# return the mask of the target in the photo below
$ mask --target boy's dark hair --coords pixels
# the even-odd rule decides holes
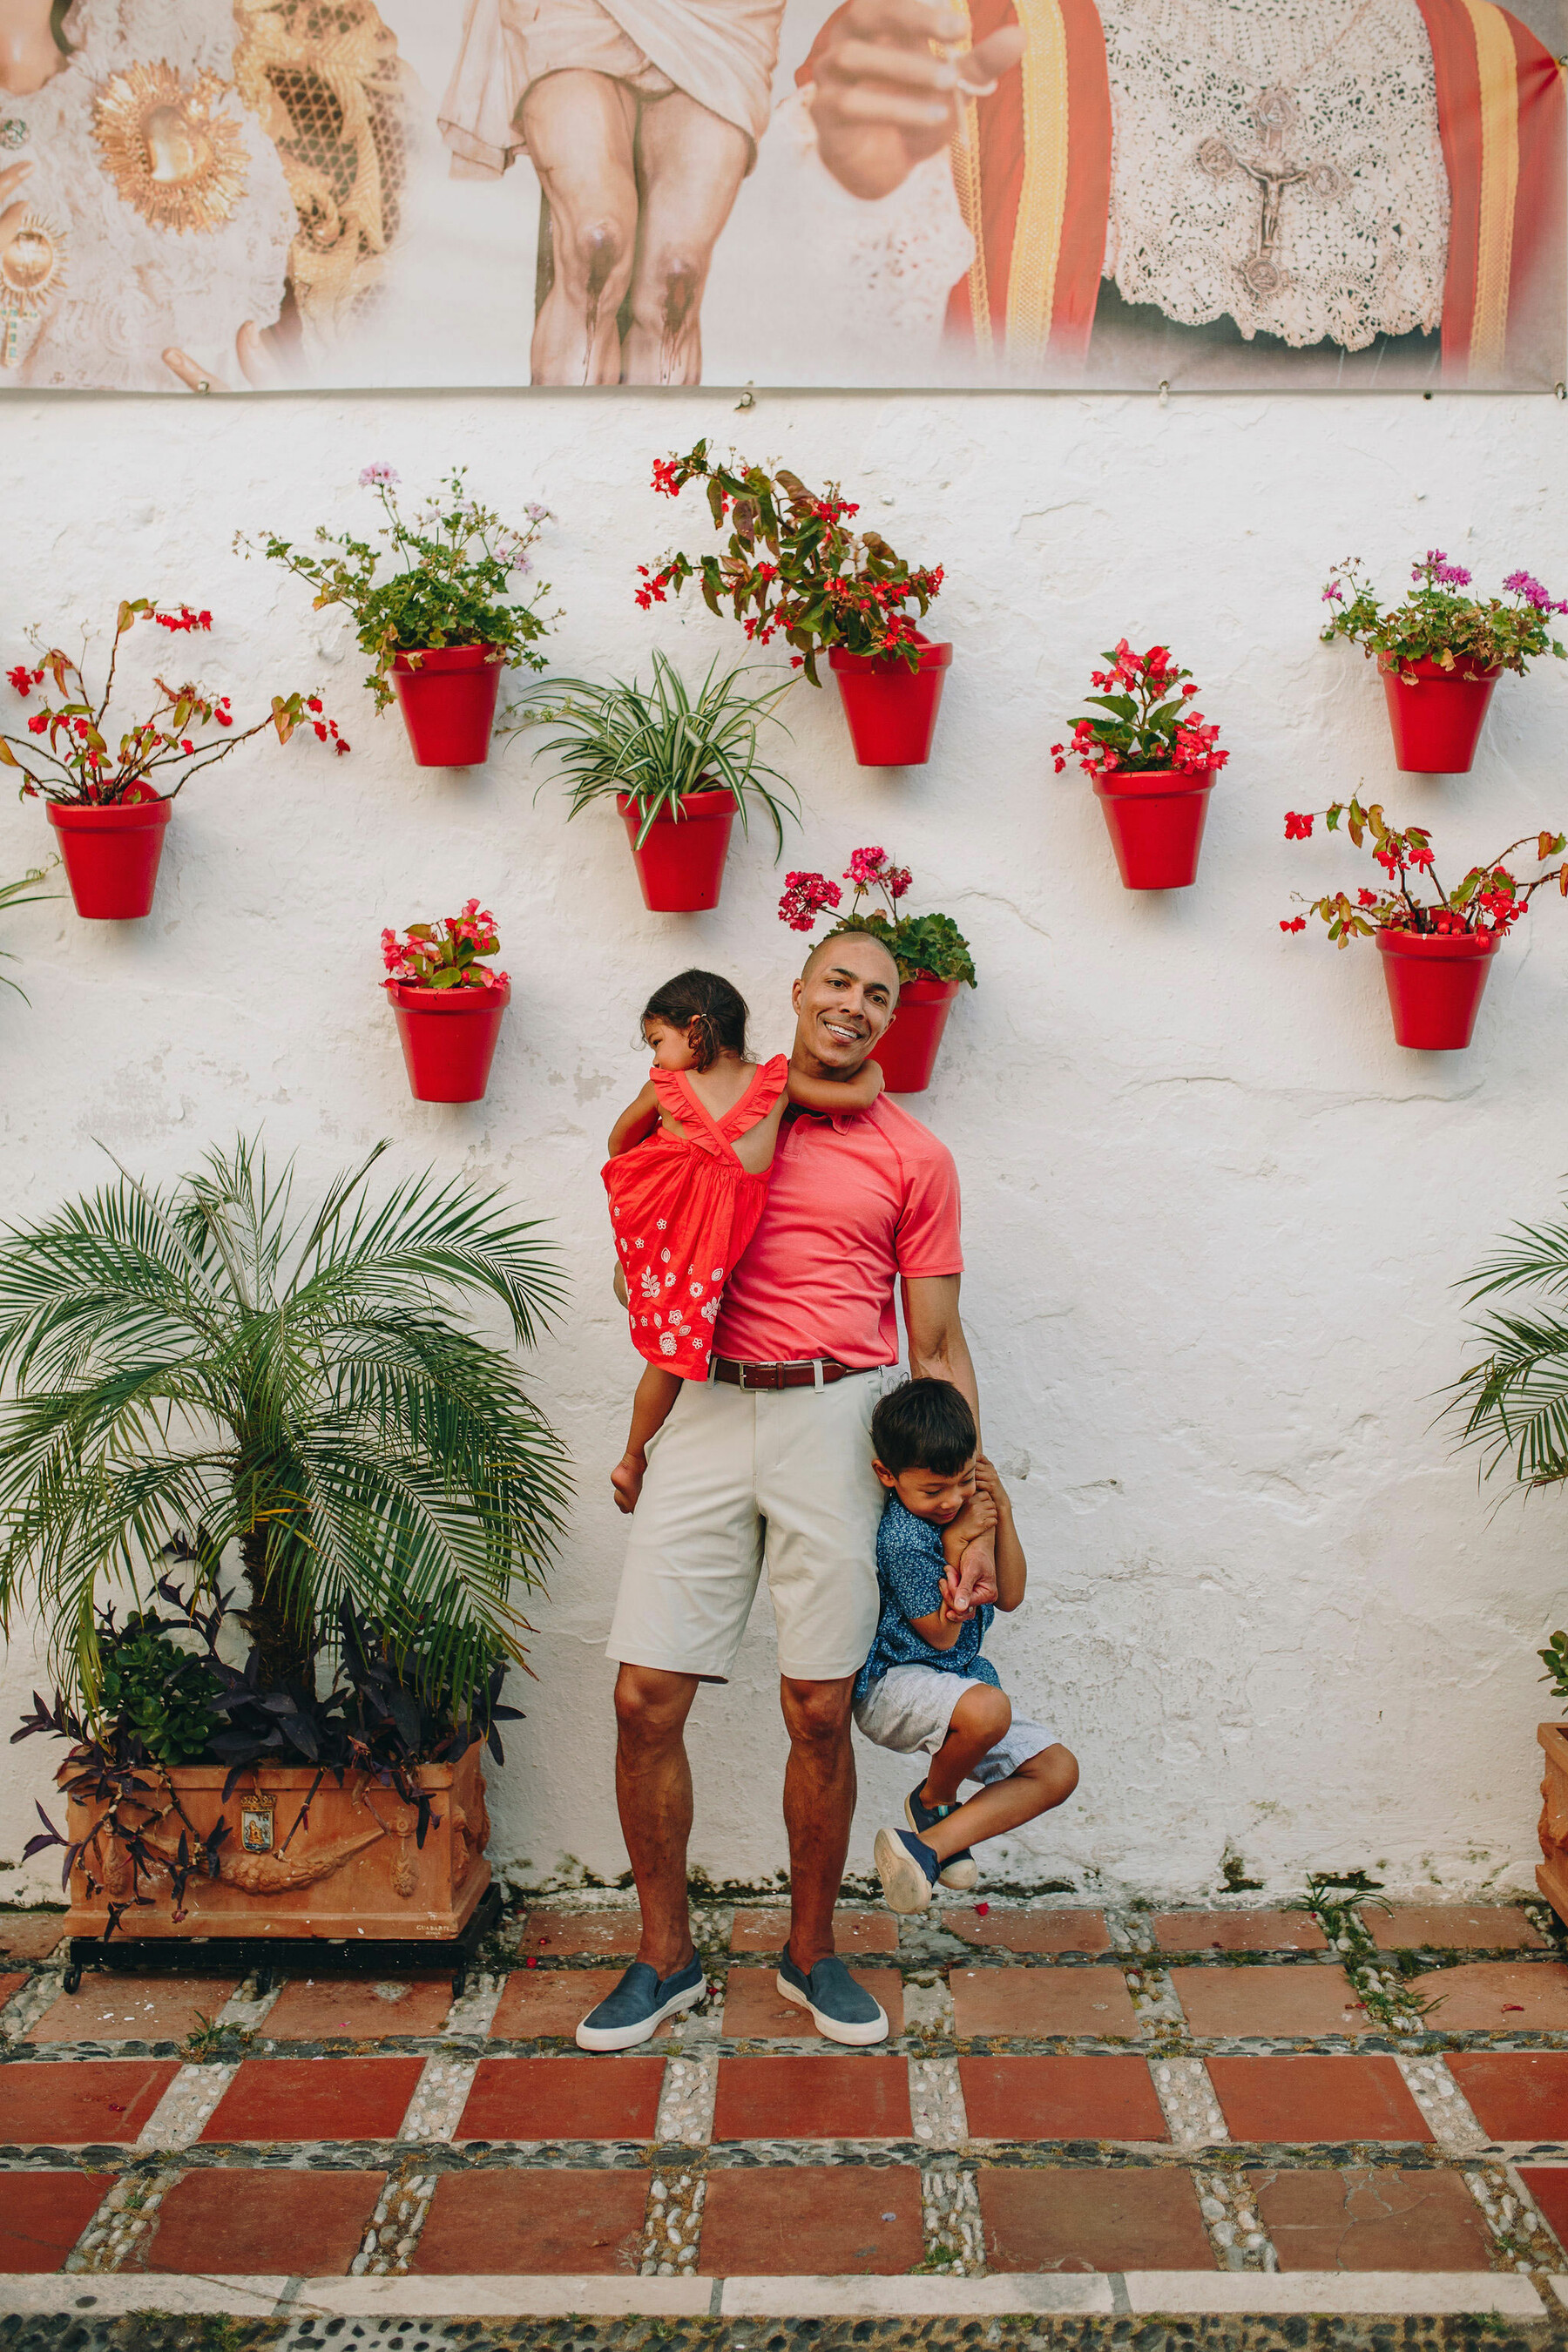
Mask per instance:
[[[737,990],[722,975],[690,968],[666,982],[650,997],[640,1017],[641,1021],[658,1020],[686,1034],[694,1022],[699,1025],[692,1042],[698,1071],[707,1071],[725,1050],[745,1057],[748,1007]]]
[[[910,1468],[927,1468],[940,1476],[956,1476],[977,1452],[978,1439],[973,1413],[962,1392],[951,1382],[934,1378],[909,1379],[883,1398],[874,1411],[870,1432],[875,1458],[895,1476]]]

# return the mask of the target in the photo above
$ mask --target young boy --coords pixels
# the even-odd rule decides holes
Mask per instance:
[[[882,1608],[873,1646],[855,1685],[855,1719],[868,1738],[900,1752],[925,1751],[933,1760],[904,1804],[908,1828],[880,1829],[874,1855],[886,1899],[895,1911],[910,1915],[929,1908],[936,1885],[968,1891],[979,1881],[972,1844],[1012,1830],[1065,1801],[1078,1784],[1077,1759],[1047,1727],[1016,1717],[982,1646],[994,1611],[990,1604],[972,1610],[958,1598],[963,1552],[977,1536],[994,1529],[998,1607],[1010,1613],[1023,1602],[1027,1570],[1005,1491],[989,1461],[979,1454],[975,1422],[961,1391],[940,1379],[908,1380],[879,1403],[870,1424],[877,1475],[888,1492],[876,1548]],[[966,1778],[981,1783],[980,1793],[961,1803],[957,1792]]]

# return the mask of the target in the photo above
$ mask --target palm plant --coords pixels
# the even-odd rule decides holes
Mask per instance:
[[[1516,1481],[1529,1488],[1568,1481],[1568,1323],[1551,1303],[1568,1295],[1568,1223],[1511,1228],[1496,1252],[1467,1279],[1468,1301],[1528,1291],[1538,1297],[1526,1311],[1492,1311],[1471,1326],[1487,1353],[1456,1382],[1452,1410],[1465,1414],[1461,1443],[1483,1449],[1483,1475],[1510,1462]]]
[[[58,894],[39,891],[34,887],[46,878],[48,867],[41,867],[32,871],[12,883],[0,885],[0,910],[38,902]],[[28,1001],[18,983],[5,975],[0,975],[0,985],[10,989]],[[8,951],[0,950],[0,957],[6,961],[15,961]]]
[[[551,680],[545,692],[563,692],[567,699],[539,708],[531,717],[562,729],[543,748],[560,754],[571,782],[572,818],[601,798],[623,793],[634,803],[641,821],[636,846],[641,847],[652,824],[665,813],[679,819],[683,794],[728,790],[745,830],[752,801],[765,808],[782,853],[784,814],[799,817],[797,796],[784,776],[758,758],[758,723],[783,724],[773,707],[795,682],[792,677],[751,696],[736,690],[743,667],[718,675],[716,659],[694,696],[665,654],[653,652],[653,683],[646,689],[635,680],[603,683],[568,678]],[[782,797],[773,795],[763,778],[781,787]]]
[[[521,1657],[516,1591],[540,1586],[569,1488],[562,1445],[523,1390],[513,1353],[479,1335],[465,1308],[498,1302],[519,1345],[531,1344],[560,1295],[550,1245],[497,1194],[424,1173],[374,1202],[366,1181],[385,1144],[332,1181],[316,1207],[295,1215],[291,1166],[274,1178],[258,1144],[241,1139],[169,1186],[153,1187],[128,1175],[34,1224],[0,1234],[0,1630],[29,1601],[49,1625],[61,1686],[94,1705],[99,1679],[95,1604],[110,1585],[151,1602],[165,1553],[193,1560],[198,1582],[215,1590],[224,1547],[237,1544],[250,1597],[245,1616],[263,1690],[310,1676],[351,1604],[433,1684],[476,1679],[501,1652]]]

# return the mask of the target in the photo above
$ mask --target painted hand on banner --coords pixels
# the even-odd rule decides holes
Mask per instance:
[[[816,58],[810,104],[821,157],[828,171],[850,194],[873,201],[892,193],[920,163],[942,149],[957,131],[963,100],[987,94],[1003,74],[1017,68],[1025,37],[1016,25],[1003,28],[967,51],[944,57],[933,54],[933,42],[952,50],[965,37],[965,20],[935,0],[850,0]]]
[[[23,187],[26,177],[33,170],[32,160],[25,159],[0,171],[0,247],[8,242],[10,236],[20,226],[23,216],[27,208],[25,197],[19,202],[9,202]]]
[[[270,355],[265,339],[251,320],[242,324],[236,337],[235,358],[241,388],[272,389],[284,382],[283,371]],[[202,394],[231,389],[226,378],[215,369],[206,369],[178,347],[167,347],[162,353],[163,360],[175,376],[192,391]]]

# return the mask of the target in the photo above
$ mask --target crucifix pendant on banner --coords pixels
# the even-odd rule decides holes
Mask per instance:
[[[1226,140],[1216,137],[1205,140],[1197,153],[1198,167],[1217,183],[1238,173],[1253,181],[1260,194],[1260,213],[1255,247],[1237,272],[1253,297],[1264,299],[1283,290],[1287,279],[1276,258],[1285,193],[1300,185],[1323,203],[1336,200],[1350,193],[1351,179],[1338,165],[1329,163],[1301,163],[1285,157],[1286,138],[1299,126],[1300,110],[1289,91],[1277,84],[1263,91],[1250,110],[1263,147],[1261,155],[1240,156]]]

